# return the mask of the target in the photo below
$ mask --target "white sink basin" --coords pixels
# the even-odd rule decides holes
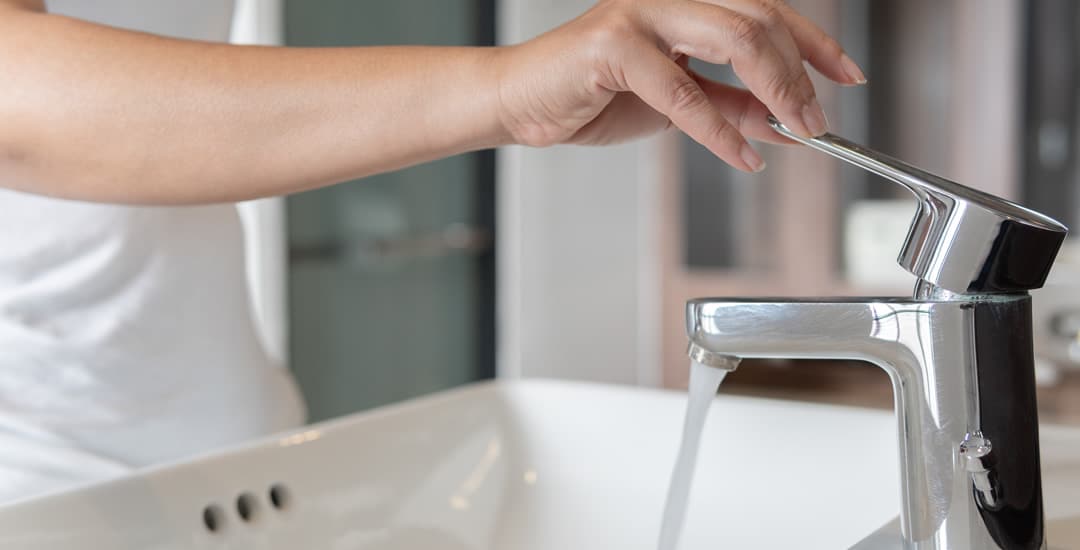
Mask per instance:
[[[255,444],[58,495],[44,497],[0,508],[0,547],[27,550],[230,549],[330,549],[471,550],[654,549],[664,497],[681,431],[686,394],[563,382],[529,381],[481,384],[330,422]],[[714,401],[703,442],[682,548],[846,548],[893,518],[899,510],[895,424],[890,412],[723,396]],[[1080,534],[1069,518],[1080,516],[1080,471],[1080,436],[1077,431],[1046,428],[1043,433],[1044,475],[1052,547],[1059,547]],[[250,520],[242,520],[237,510],[238,495],[249,493]],[[203,513],[213,505],[217,531],[208,530]],[[275,508],[267,492],[276,485],[282,509]]]

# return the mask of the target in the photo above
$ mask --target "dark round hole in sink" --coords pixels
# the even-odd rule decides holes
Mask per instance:
[[[278,510],[284,510],[288,508],[291,500],[291,495],[288,489],[283,485],[279,483],[271,486],[269,490],[269,499],[273,507]]]
[[[224,528],[225,516],[223,511],[218,505],[215,504],[206,506],[203,510],[202,517],[204,525],[209,532],[216,533]]]
[[[258,509],[258,505],[256,497],[253,494],[245,492],[237,497],[236,504],[236,510],[241,519],[246,522],[253,522],[257,517]]]

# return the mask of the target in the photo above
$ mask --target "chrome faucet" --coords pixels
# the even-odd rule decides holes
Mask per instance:
[[[770,123],[780,134],[882,176],[911,190],[918,199],[918,209],[897,262],[918,278],[912,298],[767,299],[694,299],[687,303],[688,354],[697,362],[733,371],[741,358],[826,358],[862,360],[884,368],[892,381],[899,436],[901,503],[899,525],[885,526],[855,547],[914,550],[999,549],[1046,549],[1041,482],[1029,291],[1042,286],[1068,229],[1050,218],[1000,198],[957,184],[830,134],[811,139],[800,138],[770,116]]]

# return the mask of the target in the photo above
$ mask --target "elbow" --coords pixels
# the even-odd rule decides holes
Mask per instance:
[[[0,187],[10,187],[12,184],[11,177],[22,170],[20,170],[28,161],[28,154],[25,149],[14,144],[10,144],[3,140],[0,140]]]
[[[25,173],[28,166],[33,162],[30,148],[26,144],[12,136],[5,135],[0,131],[0,187],[12,187],[14,183],[13,177],[21,173]]]
[[[28,164],[30,160],[30,154],[28,150],[19,144],[0,141],[0,167],[3,167],[3,171],[7,172],[14,168]]]
[[[25,140],[15,139],[9,135],[3,135],[7,132],[0,131],[0,189],[4,189],[41,194],[47,191],[35,184],[35,171],[40,167],[34,166],[42,161],[41,155],[35,155],[32,147]]]
[[[21,154],[17,152],[11,154],[5,149],[0,146],[0,191],[7,190],[40,195],[47,194],[46,190],[34,185],[26,161],[20,158]]]

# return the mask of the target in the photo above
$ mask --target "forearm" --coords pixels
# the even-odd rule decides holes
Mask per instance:
[[[498,145],[510,139],[499,123],[494,48],[366,48],[310,49],[243,47],[181,41],[107,28],[51,15],[27,13],[0,18],[0,174],[0,185],[37,193],[87,200],[139,203],[193,203],[240,200],[304,190],[457,153]]]

